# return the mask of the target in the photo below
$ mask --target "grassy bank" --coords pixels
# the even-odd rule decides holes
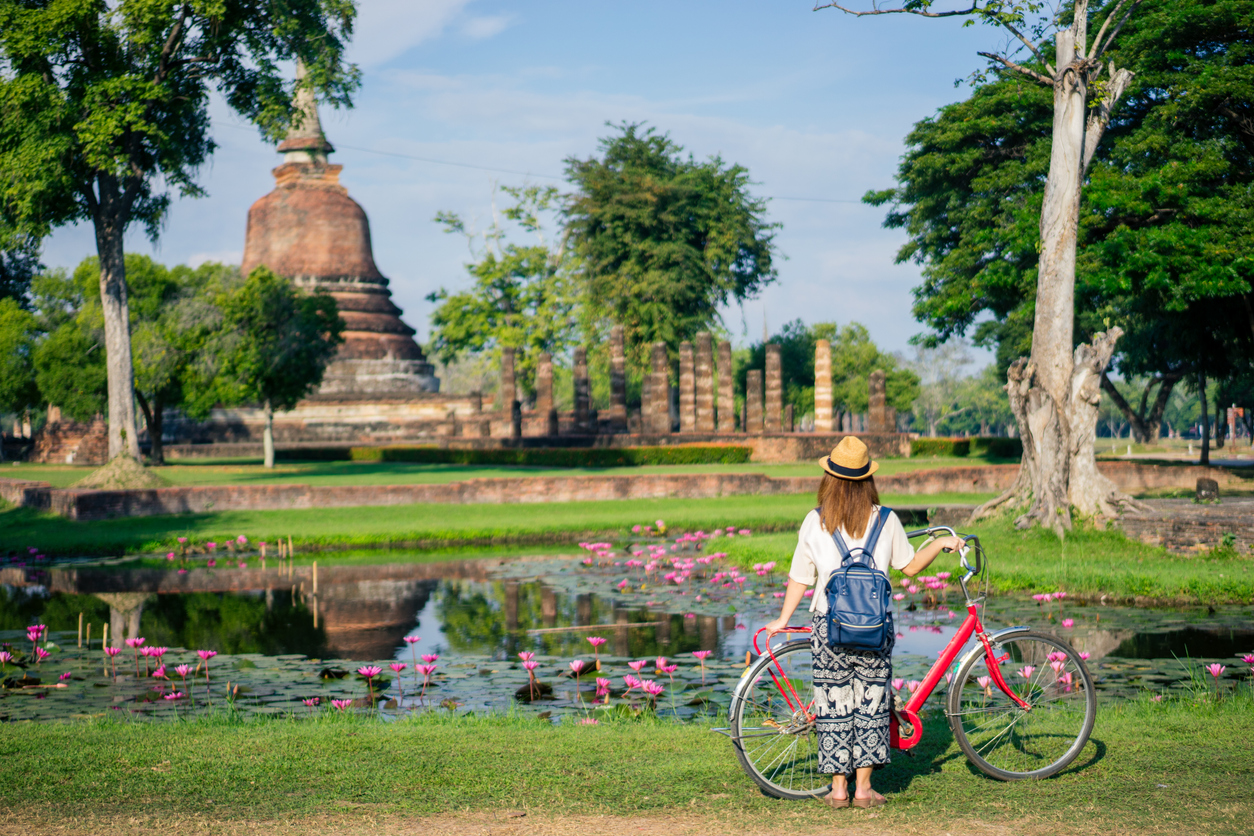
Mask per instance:
[[[973,772],[950,736],[939,710],[932,710],[916,757],[898,756],[874,779],[891,803],[875,813],[829,812],[807,803],[785,803],[762,797],[739,769],[727,740],[703,727],[645,722],[588,727],[523,719],[421,718],[385,724],[367,718],[335,717],[312,721],[270,720],[242,723],[220,720],[151,724],[99,721],[12,727],[0,739],[0,797],[12,823],[98,820],[91,831],[100,834],[196,812],[221,826],[289,822],[311,816],[308,833],[324,828],[323,814],[349,809],[379,817],[515,810],[537,817],[567,814],[632,817],[695,816],[781,830],[839,822],[852,827],[872,816],[879,831],[941,832],[964,820],[1023,833],[1247,832],[1254,809],[1254,707],[1247,696],[1197,704],[1135,702],[1104,708],[1090,742],[1071,770],[1044,782],[997,783]]]
[[[177,536],[220,540],[242,534],[254,540],[291,535],[295,543],[309,547],[404,544],[435,548],[462,545],[571,543],[590,538],[621,536],[633,525],[662,518],[673,528],[683,530],[732,525],[763,531],[793,530],[815,501],[811,494],[777,496],[736,496],[706,499],[663,499],[504,505],[457,505],[429,504],[217,513],[128,518],[78,523],[28,509],[0,508],[0,551],[37,547],[50,555],[105,555],[169,549]],[[898,504],[972,504],[988,497],[982,493],[888,498]]]
[[[1078,528],[1061,541],[1047,530],[1017,531],[1006,518],[979,523],[963,531],[978,534],[988,557],[991,586],[998,591],[1043,591],[1064,590],[1073,595],[1096,599],[1104,595],[1111,601],[1137,599],[1189,603],[1254,603],[1254,555],[1241,555],[1229,550],[1185,557],[1126,538],[1121,532]],[[795,533],[777,533],[724,543],[734,562],[745,567],[769,560],[789,560],[796,541]],[[935,570],[955,570],[956,559],[942,555],[933,565]]]
[[[569,476],[674,473],[764,473],[774,477],[815,476],[817,485],[818,471],[814,463],[758,464],[667,465],[607,468],[464,465],[391,462],[281,462],[272,469],[263,468],[260,459],[204,460],[174,460],[170,465],[154,469],[173,485],[268,484],[363,485],[446,483],[475,478],[534,476]],[[0,466],[0,477],[44,481],[56,487],[68,487],[93,471],[92,467],[19,463]],[[1018,463],[1014,460],[980,457],[937,457],[882,460],[879,473],[887,474],[937,468]]]

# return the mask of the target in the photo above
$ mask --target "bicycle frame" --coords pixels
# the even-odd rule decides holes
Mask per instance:
[[[1001,671],[1001,665],[1009,655],[995,656],[992,641],[984,629],[978,614],[978,600],[972,598],[967,588],[967,582],[981,570],[983,564],[974,569],[967,564],[964,551],[961,561],[968,574],[960,580],[966,602],[967,614],[954,637],[948,643],[919,686],[902,707],[894,707],[890,723],[890,747],[907,751],[921,742],[923,730],[919,712],[973,635],[977,636],[982,647],[990,677],[995,685],[1024,710],[1030,710],[1030,706],[1006,683]],[[775,656],[768,636],[765,649],[774,664],[775,670],[768,669],[776,686],[794,714],[803,710],[810,723],[814,721],[813,700],[806,703],[800,698]],[[783,629],[777,633],[810,633],[809,626]],[[942,530],[954,534],[947,526],[912,533],[916,536]],[[766,628],[761,628],[753,637],[754,650],[761,656],[757,641]],[[903,722],[912,729],[909,737],[900,737],[900,727]],[[978,550],[978,538],[967,536],[966,541],[975,540]],[[999,631],[995,637],[1010,631]]]

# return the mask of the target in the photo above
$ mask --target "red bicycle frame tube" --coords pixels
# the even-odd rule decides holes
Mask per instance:
[[[806,710],[807,720],[813,720],[814,716],[810,710],[810,704],[803,704],[789,679],[778,662],[770,645],[771,636],[767,636],[767,652],[787,687],[787,692],[780,683],[780,679],[773,670],[768,669],[777,688],[794,713],[800,710]],[[809,633],[811,628],[805,627],[787,628],[777,632],[781,633]],[[758,647],[758,638],[766,628],[762,628],[754,634],[753,643],[755,652],[761,657],[762,652]]]

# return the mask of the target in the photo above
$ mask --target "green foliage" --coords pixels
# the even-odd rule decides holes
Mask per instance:
[[[290,281],[275,274],[265,267],[257,267],[238,288],[221,292],[218,301],[223,320],[222,331],[210,345],[220,364],[218,382],[220,399],[229,403],[264,403],[276,410],[288,410],[320,384],[325,370],[342,340],[343,321],[339,318],[335,300],[323,292],[310,295],[299,292]]]
[[[589,317],[623,325],[629,363],[637,369],[646,365],[651,342],[665,341],[673,359],[681,342],[719,324],[718,305],[751,298],[776,276],[773,238],[778,225],[766,222],[766,202],[749,194],[748,170],[715,157],[704,163],[683,155],[683,148],[666,136],[637,124],[624,123],[600,144],[600,157],[566,159],[566,174],[577,190],[566,199],[567,232],[578,264]]]
[[[515,465],[561,467],[607,467],[694,464],[734,464],[748,462],[753,448],[728,445],[705,446],[685,445],[669,447],[585,448],[454,449],[434,447],[354,447],[347,450],[350,460],[377,462],[412,462],[475,465]]]
[[[465,265],[473,281],[471,289],[454,293],[442,288],[426,297],[438,306],[432,315],[433,351],[447,364],[468,353],[495,353],[501,348],[515,349],[515,373],[525,390],[533,387],[535,370],[541,351],[560,356],[568,349],[574,335],[577,294],[561,250],[554,251],[545,243],[540,214],[551,209],[557,197],[557,189],[532,187],[521,189],[503,188],[516,202],[503,215],[539,238],[535,245],[504,243],[506,234],[498,222],[482,234],[483,244],[476,254],[479,260]],[[454,213],[442,212],[436,216],[447,232],[467,235],[473,247],[476,237],[468,233],[461,218]]]
[[[1125,375],[1206,369],[1213,375],[1229,373],[1233,343],[1248,344],[1252,335],[1241,296],[1250,292],[1254,263],[1240,260],[1251,248],[1254,135],[1244,103],[1254,98],[1251,49],[1254,11],[1237,0],[1144,3],[1124,26],[1111,61],[1136,73],[1097,152],[1082,198],[1077,277],[1077,341],[1114,324],[1127,332],[1118,345],[1117,368]],[[1029,352],[1035,289],[1039,211],[1049,153],[1052,112],[1050,90],[1004,74],[979,85],[970,97],[915,125],[898,174],[898,187],[864,197],[874,205],[893,204],[885,225],[907,229],[910,239],[897,256],[923,264],[924,283],[915,289],[915,315],[933,331],[922,339],[926,345],[974,330],[976,344],[997,347],[999,370]],[[977,326],[980,313],[992,315]]]
[[[107,379],[103,343],[75,322],[65,322],[37,345],[34,354],[36,380],[41,397],[45,402],[57,405],[68,418],[85,422],[104,410]]]
[[[1019,438],[970,436],[961,438],[928,437],[911,439],[911,456],[954,456],[958,457],[977,456],[986,456],[991,458],[1016,459],[1022,457],[1022,442]]]
[[[40,270],[38,241],[32,236],[25,236],[10,232],[6,234],[0,225],[0,300],[13,299],[21,305],[26,306],[32,278]]]
[[[22,309],[15,299],[0,297],[0,412],[17,412],[36,405],[38,401],[33,358],[36,330],[36,321],[33,315]]]
[[[16,0],[0,1],[0,57],[7,68],[0,85],[0,207],[18,230],[39,238],[60,224],[106,217],[120,225],[108,233],[119,235],[132,220],[143,223],[154,238],[170,198],[153,187],[159,182],[189,196],[202,194],[194,175],[216,146],[210,136],[208,107],[211,85],[223,95],[230,107],[256,123],[270,140],[281,136],[292,118],[293,88],[280,63],[299,57],[310,70],[306,83],[335,104],[345,104],[358,79],[356,69],[342,64],[341,57],[355,12],[352,0],[223,0],[219,2],[174,4],[163,0],[124,0],[106,5],[85,0],[33,4]]]
[[[964,457],[970,454],[970,440],[965,438],[947,438],[931,437],[911,439],[911,456],[955,456]]]
[[[990,365],[976,375],[961,378],[948,387],[950,408],[939,422],[940,433],[948,434],[987,435],[995,431],[1004,431],[1013,426],[1014,420],[1005,390],[1005,379],[999,372],[996,365]]]

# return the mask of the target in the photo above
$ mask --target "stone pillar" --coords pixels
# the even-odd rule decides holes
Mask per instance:
[[[752,434],[760,434],[764,431],[763,408],[763,371],[754,369],[748,371],[747,376],[745,399],[746,405],[745,431]]]
[[[715,431],[714,369],[712,339],[708,332],[703,332],[697,335],[695,362],[695,428],[698,433],[710,434]]]
[[[783,394],[781,353],[780,346],[775,344],[766,344],[765,349],[765,397],[764,428],[765,432],[779,432],[782,428]]]
[[[831,355],[830,342],[826,340],[817,340],[815,354],[815,394],[814,433],[825,433],[833,431],[833,398],[831,374]]]
[[[869,375],[868,382],[869,405],[867,417],[867,433],[896,433],[896,420],[895,411],[887,405],[886,396],[886,376],[884,370],[875,370]]]
[[[794,407],[792,403],[787,403],[783,409],[781,430],[784,432],[790,433],[794,431]]]
[[[610,332],[610,402],[609,419],[611,432],[627,432],[626,381],[624,333],[622,325],[614,325]]]
[[[655,434],[669,434],[671,430],[669,361],[665,343],[660,341],[652,344],[651,353],[651,367],[649,387],[650,397],[648,412],[644,417],[647,432]]]
[[[98,597],[110,606],[110,628],[109,645],[113,647],[122,647],[125,639],[139,637],[140,621],[144,603],[148,596],[148,593],[97,593]]]
[[[692,433],[696,431],[696,395],[695,362],[692,342],[685,341],[680,344],[679,351],[679,413],[680,433]]]
[[[538,363],[536,373],[536,392],[535,409],[537,413],[544,415],[554,407],[553,388],[553,369],[551,353],[543,352],[538,355]]]
[[[523,422],[522,414],[521,401],[515,400],[511,402],[510,411],[510,416],[509,437],[514,439],[521,438]]]
[[[497,411],[509,416],[512,408],[511,404],[517,399],[515,368],[515,353],[513,348],[502,348],[500,364],[500,383],[497,395]]]
[[[720,341],[718,345],[717,362],[718,366],[717,371],[718,376],[717,429],[718,433],[734,433],[736,428],[734,400],[734,390],[732,374],[731,345],[729,341]]]
[[[547,628],[555,626],[557,611],[556,592],[553,587],[545,586],[541,588],[541,610],[543,626]]]
[[[574,414],[575,432],[579,434],[586,434],[592,432],[589,413],[590,405],[590,387],[587,364],[586,351],[584,347],[574,348],[573,359]]]

